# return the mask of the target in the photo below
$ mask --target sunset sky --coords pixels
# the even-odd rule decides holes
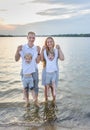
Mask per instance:
[[[58,34],[85,33],[90,33],[90,0],[0,0],[0,34],[8,34],[12,35],[16,34],[18,35],[27,34],[29,30],[30,31],[35,31],[37,35],[38,34]]]

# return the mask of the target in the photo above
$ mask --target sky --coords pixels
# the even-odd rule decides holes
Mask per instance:
[[[90,0],[0,0],[0,34],[11,35],[26,35],[29,31],[33,31],[38,35],[43,35],[62,34],[73,34],[78,33],[76,34],[86,33],[90,33]]]

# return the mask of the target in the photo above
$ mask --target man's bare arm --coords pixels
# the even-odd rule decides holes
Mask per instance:
[[[19,53],[22,49],[22,45],[20,45],[19,47],[18,45],[15,55],[15,61],[19,61],[20,57],[20,54]]]
[[[38,46],[37,45],[37,49],[38,55],[36,59],[36,63],[39,63],[41,58],[40,53],[41,48]]]
[[[44,54],[45,46],[43,46],[41,52],[41,61],[44,61]]]

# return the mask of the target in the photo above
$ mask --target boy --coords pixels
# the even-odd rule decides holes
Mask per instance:
[[[34,89],[33,80],[32,73],[36,72],[35,71],[34,60],[35,57],[34,56],[32,57],[33,56],[29,53],[26,53],[24,56],[23,48],[21,52],[20,50],[20,53],[23,59],[22,68],[22,76],[23,74],[22,81],[24,89],[24,93],[26,101],[26,102],[25,106],[28,107],[30,105],[29,100],[29,88],[31,90],[32,96],[35,101],[35,93]]]

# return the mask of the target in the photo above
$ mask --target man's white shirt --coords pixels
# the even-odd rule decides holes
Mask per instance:
[[[30,74],[36,71],[37,66],[36,59],[38,54],[37,49],[37,48],[38,47],[34,46],[30,48],[28,45],[29,44],[25,44],[24,46],[23,44],[22,51],[21,49],[20,54],[22,58],[22,66],[23,74]],[[29,53],[32,55],[32,59],[30,63],[26,63],[25,58],[24,59],[25,54],[26,54]]]

